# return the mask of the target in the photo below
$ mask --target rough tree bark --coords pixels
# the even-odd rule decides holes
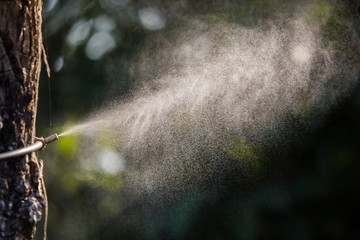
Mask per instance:
[[[42,38],[41,31],[42,15],[41,17],[42,4],[41,0],[0,0],[0,153],[32,144],[34,140],[38,85],[41,63]],[[25,156],[8,159],[0,160],[0,239],[33,239],[37,223],[41,217],[41,212],[45,204],[41,183],[42,171],[41,164],[34,153]]]

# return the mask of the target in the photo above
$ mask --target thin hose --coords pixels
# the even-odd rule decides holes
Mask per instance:
[[[29,146],[11,151],[3,153],[0,153],[0,159],[4,159],[9,158],[20,156],[39,150],[43,149],[47,144],[52,142],[58,140],[59,138],[57,134],[53,134],[45,138],[36,138],[36,142],[33,144]]]

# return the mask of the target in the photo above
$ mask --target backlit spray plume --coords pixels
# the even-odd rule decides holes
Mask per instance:
[[[139,195],[158,193],[151,196],[164,196],[171,197],[172,193],[180,192],[190,184],[202,184],[213,177],[229,170],[241,168],[247,165],[256,164],[258,152],[251,146],[275,145],[274,140],[283,138],[283,145],[277,147],[286,148],[286,128],[283,132],[275,130],[290,116],[300,119],[306,118],[314,124],[320,120],[321,115],[333,106],[340,97],[354,86],[358,74],[359,64],[347,64],[342,55],[336,49],[324,44],[319,28],[308,25],[300,20],[284,23],[273,23],[261,28],[247,28],[232,24],[222,23],[211,24],[200,21],[193,22],[166,39],[153,39],[142,53],[139,61],[134,64],[133,75],[141,83],[130,99],[112,102],[112,105],[93,113],[84,124],[76,126],[69,132],[83,134],[83,155],[79,157],[88,161],[96,156],[96,137],[106,135],[116,140],[111,147],[123,154],[118,160],[127,164],[123,173],[126,179],[126,188]]]

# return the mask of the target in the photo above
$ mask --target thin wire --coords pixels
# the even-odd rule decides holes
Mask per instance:
[[[48,217],[48,200],[47,193],[45,185],[44,176],[44,174],[42,174],[41,182],[42,184],[43,189],[44,199],[46,203],[45,208],[45,215],[44,224],[43,239],[46,240],[47,240],[47,233]]]
[[[44,178],[44,163],[42,160],[42,167],[41,171],[42,173],[41,182],[43,190],[45,203],[45,214],[43,232],[43,240],[47,240],[47,236],[48,216],[48,200],[46,188]],[[50,72],[50,68],[46,56],[44,59],[47,68],[48,86],[49,109],[49,134],[51,134],[52,130],[52,111],[51,92],[51,85]],[[47,33],[46,29],[46,25],[44,23],[44,29],[45,41],[46,48],[46,52],[44,52],[44,57],[47,55],[45,55],[48,50]],[[42,46],[43,46],[44,49],[44,43]]]
[[[48,94],[49,112],[49,134],[53,133],[52,132],[52,103],[51,86],[51,78],[49,72],[48,75],[48,79],[47,77],[48,83]],[[45,45],[46,52],[50,52],[48,51],[48,47],[47,34],[46,27],[44,24],[44,31],[45,39],[44,37]],[[49,69],[48,65],[47,63],[47,66]]]
[[[44,162],[41,158],[40,159],[38,154],[38,159],[37,163],[39,171],[40,171],[41,177],[41,182],[43,193],[43,195],[45,203],[45,216],[44,221],[43,236],[43,240],[47,240],[47,233],[48,215],[48,200],[46,188],[44,178]]]
[[[51,82],[49,77],[48,80],[48,88],[49,104],[49,133],[50,135],[53,131],[52,126],[52,108],[51,93]]]

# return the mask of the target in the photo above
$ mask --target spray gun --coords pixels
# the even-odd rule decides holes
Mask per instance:
[[[59,136],[55,133],[45,138],[41,137],[40,138],[36,137],[35,138],[35,143],[29,146],[18,149],[11,151],[3,153],[0,153],[0,159],[4,159],[19,156],[21,156],[35,151],[44,149],[46,146],[46,145],[59,139]]]

